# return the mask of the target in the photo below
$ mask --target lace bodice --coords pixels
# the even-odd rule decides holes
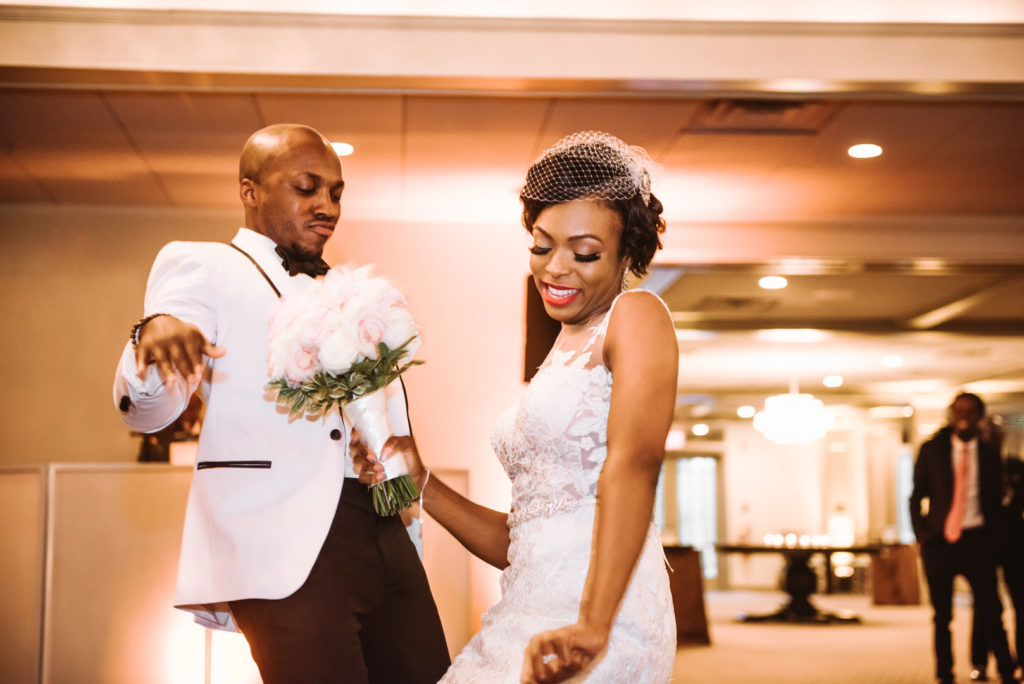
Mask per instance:
[[[559,337],[545,361],[529,385],[521,402],[502,414],[492,433],[492,445],[512,482],[512,509],[508,526],[513,527],[535,517],[574,509],[581,503],[595,500],[598,480],[606,455],[606,431],[613,377],[602,361],[602,349],[611,310],[575,344]]]
[[[508,565],[501,574],[502,599],[481,618],[481,628],[454,661],[441,684],[517,684],[526,647],[533,635],[576,621],[591,561],[598,479],[607,456],[607,428],[613,376],[603,362],[603,347],[612,309],[590,329],[561,335],[517,406],[504,412],[492,432],[492,444],[512,483]],[[676,628],[660,535],[652,523],[646,531],[644,545],[612,628],[606,652],[568,682],[592,684],[667,683],[671,680],[676,646]]]

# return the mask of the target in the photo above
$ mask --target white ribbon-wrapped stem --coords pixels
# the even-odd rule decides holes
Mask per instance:
[[[351,401],[342,406],[342,410],[349,423],[359,432],[360,441],[380,459],[385,471],[385,479],[389,480],[409,472],[403,458],[397,457],[381,460],[384,445],[393,433],[388,412],[386,392],[382,389]]]
[[[342,410],[347,420],[359,433],[360,441],[380,459],[384,445],[393,433],[388,413],[386,392],[382,389],[342,405]],[[409,506],[418,495],[415,485],[408,473],[407,465],[400,454],[386,460],[380,460],[384,468],[385,480],[374,485],[374,502],[377,512],[382,515],[392,515]]]

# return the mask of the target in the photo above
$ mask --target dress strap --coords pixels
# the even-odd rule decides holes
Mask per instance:
[[[584,367],[589,367],[596,348],[600,349],[607,332],[611,316],[618,301],[625,295],[635,292],[645,292],[649,295],[655,297],[663,306],[667,315],[672,316],[668,308],[658,295],[650,291],[637,289],[620,293],[614,298],[610,307],[600,320],[588,329],[589,336],[579,348],[572,350],[562,350],[558,348],[557,340],[542,367],[548,365],[550,359],[559,359],[559,363],[563,365],[570,363]]]
[[[592,335],[585,344],[584,349],[590,349],[598,339],[606,336],[609,322],[615,307],[622,297],[629,294],[645,292],[659,301],[665,309],[666,313],[671,317],[671,312],[663,300],[656,294],[648,290],[638,289],[634,290],[627,290],[618,294],[614,299],[606,314],[598,324],[591,328]]]
[[[638,288],[639,289],[626,290],[615,297],[606,318],[610,319],[611,314],[615,306],[623,296],[638,293],[646,293],[656,298],[661,304],[667,313],[671,316],[671,311],[663,299],[654,292],[646,289]]]

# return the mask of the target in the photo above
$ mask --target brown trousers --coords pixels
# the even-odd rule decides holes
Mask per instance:
[[[451,663],[437,610],[420,560],[399,516],[384,518],[375,515],[368,489],[352,478],[343,487],[339,505],[324,545],[304,585],[292,595],[280,600],[248,599],[229,603],[237,625],[246,638],[265,684],[328,684],[436,684]]]

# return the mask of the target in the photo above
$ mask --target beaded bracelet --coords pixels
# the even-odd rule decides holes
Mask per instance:
[[[130,339],[133,348],[136,348],[139,342],[139,334],[143,326],[158,316],[169,315],[164,313],[155,313],[144,317],[134,324],[131,330]]]

